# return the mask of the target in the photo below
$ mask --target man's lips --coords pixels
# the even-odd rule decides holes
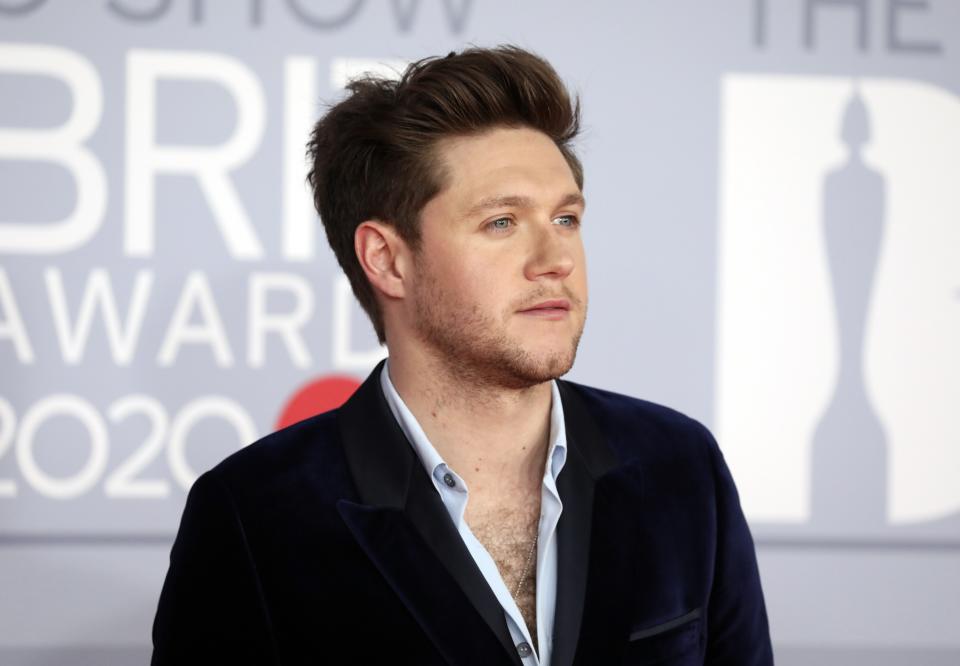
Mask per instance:
[[[568,313],[570,309],[570,302],[565,299],[554,299],[539,303],[529,308],[519,311],[521,314],[550,319],[557,319],[564,318]]]
[[[550,300],[544,301],[521,311],[524,312],[528,312],[533,310],[546,309],[555,309],[570,310],[570,304],[568,300],[564,299],[554,299]]]

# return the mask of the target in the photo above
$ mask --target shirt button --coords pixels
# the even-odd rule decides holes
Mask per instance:
[[[532,649],[530,645],[526,642],[522,642],[516,646],[518,653],[521,658],[526,658],[532,654]]]
[[[456,481],[450,472],[444,474],[443,478],[444,482],[447,486],[452,488],[456,485]]]

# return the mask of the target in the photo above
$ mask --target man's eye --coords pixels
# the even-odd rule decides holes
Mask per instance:
[[[555,219],[561,226],[574,227],[578,226],[579,222],[576,216],[570,215],[566,215],[555,218]]]
[[[502,217],[491,221],[488,225],[488,227],[495,231],[505,231],[509,229],[512,223],[511,219],[506,217]]]

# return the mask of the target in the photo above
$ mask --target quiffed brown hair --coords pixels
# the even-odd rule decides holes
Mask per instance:
[[[426,203],[445,188],[445,175],[433,151],[439,139],[476,134],[497,127],[528,127],[542,132],[553,140],[568,163],[580,189],[583,184],[582,168],[570,145],[579,130],[579,101],[571,98],[554,68],[540,57],[513,45],[493,48],[472,48],[443,57],[426,58],[410,64],[399,80],[368,75],[347,84],[348,97],[333,106],[316,124],[307,147],[312,166],[307,178],[329,242],[360,303],[370,317],[380,342],[386,341],[382,311],[354,251],[354,234],[361,221],[375,219],[394,226],[401,237],[416,251],[420,241],[419,214]]]

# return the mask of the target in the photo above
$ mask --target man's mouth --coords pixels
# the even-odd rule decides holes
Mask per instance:
[[[557,319],[564,318],[568,313],[570,309],[570,302],[565,299],[552,299],[534,305],[518,312],[525,315],[551,319]]]

